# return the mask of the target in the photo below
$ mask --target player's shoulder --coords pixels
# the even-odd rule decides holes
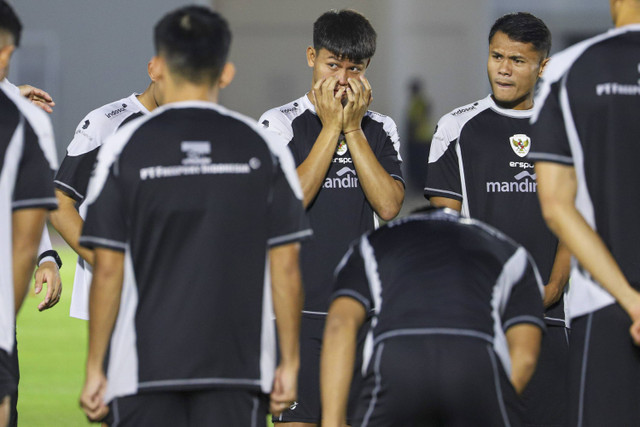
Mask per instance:
[[[452,138],[456,138],[459,134],[462,128],[470,121],[481,113],[491,108],[491,103],[489,97],[487,97],[468,104],[460,106],[452,110],[441,117],[437,123],[436,134],[441,134],[445,133]]]
[[[391,117],[381,113],[372,110],[368,110],[365,115],[367,117],[376,122],[381,124],[387,133],[393,133],[397,132],[397,126],[395,122]]]
[[[309,110],[313,110],[313,106],[305,94],[304,96],[283,105],[269,109],[264,113],[262,115],[258,121],[263,126],[267,128],[271,127],[274,122],[279,122],[283,124],[289,124],[306,111]]]

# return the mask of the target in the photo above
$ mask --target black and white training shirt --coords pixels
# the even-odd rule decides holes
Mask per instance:
[[[13,273],[11,268],[13,255],[12,237],[12,212],[21,209],[43,208],[51,210],[57,207],[52,178],[57,165],[56,151],[51,123],[46,114],[7,87],[8,83],[0,82],[0,257],[2,264],[0,271],[0,349],[11,354],[15,337],[14,333],[15,317]]]
[[[68,146],[66,154],[55,177],[55,186],[77,202],[79,213],[83,219],[86,215],[86,207],[84,202],[89,181],[97,156],[98,151],[103,142],[124,124],[149,112],[140,102],[135,93],[128,97],[107,104],[92,111],[81,121],[76,129],[74,137]],[[74,280],[70,309],[70,316],[88,320],[88,302],[92,271],[91,266],[78,256]]]
[[[169,104],[140,119],[126,125],[102,146],[87,195],[88,213],[80,242],[86,246],[107,248],[126,253],[121,305],[110,347],[107,372],[109,383],[106,399],[152,390],[182,390],[225,387],[270,391],[276,361],[275,338],[268,259],[268,248],[304,239],[311,234],[302,205],[302,193],[290,154],[277,138],[246,117],[209,102],[192,101]]]
[[[640,23],[618,28],[579,43],[553,56],[545,71],[532,118],[534,136],[538,142],[531,150],[530,157],[533,161],[554,162],[574,167],[578,181],[576,207],[591,227],[601,236],[632,286],[640,291],[640,263],[638,259],[638,243],[640,239],[640,222],[637,217],[640,210],[640,199],[634,187],[640,182],[640,145],[638,141],[640,134]],[[613,303],[615,299],[578,265],[572,268],[569,311],[572,318],[594,311]]]
[[[335,268],[351,242],[365,232],[378,226],[374,211],[364,195],[350,153],[342,134],[323,184],[316,197],[306,209],[314,232],[314,237],[302,244],[300,258],[303,281],[305,288],[305,312],[326,313],[331,292],[331,285]],[[297,100],[265,112],[259,120],[262,125],[280,135],[286,142],[293,155],[296,166],[300,165],[308,156],[322,128],[322,122],[316,114],[314,106],[305,95]],[[369,110],[364,116],[361,127],[377,159],[385,170],[394,178],[404,183],[401,170],[400,144],[396,125],[391,118]]]
[[[462,215],[478,219],[497,228],[524,246],[533,256],[545,283],[549,280],[557,249],[558,241],[545,224],[537,195],[537,184],[533,164],[527,153],[539,142],[531,137],[530,118],[533,110],[517,110],[500,108],[490,96],[476,102],[459,108],[441,118],[431,144],[425,190],[425,197],[439,196],[462,201]],[[546,310],[545,318],[548,324],[565,325],[564,304],[563,300]]]
[[[364,349],[364,371],[378,343],[397,336],[443,334],[480,339],[490,343],[501,360],[506,372],[510,373],[511,364],[505,333],[510,327],[522,323],[532,323],[544,330],[542,294],[542,284],[534,262],[525,249],[495,229],[479,221],[462,217],[454,211],[446,208],[395,220],[363,236],[353,244],[339,265],[332,300],[341,297],[350,297],[362,303],[366,311],[374,313]]]

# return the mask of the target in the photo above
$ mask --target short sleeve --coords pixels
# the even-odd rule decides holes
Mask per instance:
[[[511,290],[506,305],[502,314],[502,324],[505,331],[516,324],[525,323],[530,323],[538,326],[542,329],[545,330],[544,317],[544,309],[542,299],[542,292],[543,286],[532,257],[522,248],[516,253],[510,262],[521,264],[515,267],[523,273],[513,277],[513,283],[510,284]]]
[[[53,209],[57,208],[57,201],[54,194],[53,183],[53,172],[44,152],[38,141],[38,137],[27,120],[23,120],[23,125],[24,139],[23,150],[16,180],[13,195],[12,209],[39,208]]]
[[[87,214],[80,239],[80,244],[91,249],[101,247],[121,251],[125,251],[128,238],[128,234],[124,188],[119,181],[119,177],[114,174],[114,164],[110,168],[107,176],[96,198],[88,207]]]
[[[426,179],[424,191],[425,197],[443,197],[460,201],[463,200],[459,161],[457,150],[458,141],[448,123],[443,118],[438,125],[434,134],[431,144],[426,173]]]
[[[400,142],[396,124],[391,118],[386,117],[384,125],[384,139],[380,153],[377,154],[378,161],[388,174],[395,179],[405,184],[401,169]]]
[[[559,91],[560,83],[557,82],[551,85],[546,85],[543,83],[536,101],[540,105],[536,105],[537,110],[534,114],[531,120],[532,126],[531,135],[532,147],[528,157],[531,161],[546,161],[570,165],[574,163],[572,156],[561,106]]]
[[[359,243],[351,246],[339,264],[336,270],[333,293],[330,299],[332,301],[339,297],[349,297],[354,299],[361,303],[364,307],[366,312],[368,312],[375,308],[368,281],[365,266],[365,261],[360,250],[361,246]]]

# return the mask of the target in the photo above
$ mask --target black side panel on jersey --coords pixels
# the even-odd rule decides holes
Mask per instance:
[[[49,209],[55,209],[57,205],[53,191],[53,179],[54,171],[52,171],[43,151],[38,141],[38,138],[28,121],[24,119],[24,144],[23,153],[15,186],[13,199],[14,203],[18,202],[20,206],[25,208],[32,207],[45,207]]]
[[[10,99],[0,90],[0,110],[3,114],[0,114],[0,173],[2,170],[5,160],[6,151],[20,119],[19,111]]]

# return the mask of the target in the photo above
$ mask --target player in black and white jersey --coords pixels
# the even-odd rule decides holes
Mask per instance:
[[[323,427],[343,427],[345,422],[348,388],[351,377],[358,330],[370,315],[373,319],[367,336],[363,366],[365,386],[358,400],[355,422],[357,426],[518,426],[522,424],[522,408],[515,393],[521,393],[534,371],[543,329],[542,284],[532,259],[525,249],[493,228],[475,220],[466,219],[448,208],[412,214],[364,235],[349,249],[338,269],[323,342],[321,371]]]
[[[120,426],[158,425],[187,426],[223,425],[246,426],[264,422],[270,392],[272,413],[278,413],[295,401],[299,360],[299,323],[303,296],[298,263],[299,241],[311,235],[302,204],[302,193],[290,153],[276,136],[262,129],[255,121],[215,104],[220,89],[232,80],[234,69],[226,60],[232,35],[224,18],[205,7],[188,6],[165,15],[155,27],[156,56],[152,60],[160,107],[145,117],[127,124],[101,147],[87,194],[88,211],[80,243],[95,250],[95,269],[91,286],[87,378],[80,402],[90,419],[101,419],[110,403],[112,422]],[[282,358],[276,370],[275,325]]]
[[[366,18],[353,10],[333,11],[321,15],[314,24],[313,47],[309,46],[306,52],[308,64],[313,70],[311,91],[295,101],[265,112],[259,120],[262,125],[283,137],[294,157],[304,194],[304,201],[315,237],[301,245],[301,266],[305,291],[305,303],[302,320],[300,394],[298,401],[276,421],[315,424],[320,422],[319,367],[320,347],[334,270],[352,239],[377,226],[376,214],[384,220],[390,220],[398,214],[404,198],[404,182],[402,178],[399,139],[396,126],[391,118],[368,110],[371,99],[371,87],[364,75],[376,48],[376,33]]]
[[[88,183],[101,145],[122,126],[135,118],[145,115],[157,107],[154,91],[153,76],[150,71],[149,75],[152,81],[144,92],[140,94],[135,93],[125,98],[107,104],[92,111],[83,118],[76,129],[74,137],[67,148],[67,152],[55,177],[56,195],[60,208],[51,214],[51,222],[63,238],[78,254],[70,308],[70,316],[82,319],[88,319],[88,307],[89,287],[92,279],[93,251],[78,244],[86,212],[85,200]]]
[[[25,297],[36,260],[37,252],[43,229],[47,211],[57,206],[50,177],[57,166],[51,123],[46,115],[3,84],[0,89],[0,257],[4,260],[0,278],[0,426],[5,427],[9,422],[12,396],[16,396],[18,376],[17,365],[12,355],[15,351],[15,317]],[[4,80],[7,74],[12,53],[19,44],[22,25],[11,7],[4,1],[0,1],[0,81]]]
[[[532,425],[564,425],[566,410],[566,373],[568,358],[568,337],[565,321],[563,293],[570,271],[570,255],[545,225],[537,197],[535,172],[527,155],[537,141],[531,137],[529,120],[532,113],[534,87],[546,64],[551,43],[551,35],[545,24],[538,18],[528,13],[514,13],[499,18],[492,27],[489,36],[489,55],[487,69],[493,94],[474,103],[458,108],[440,119],[431,145],[425,190],[425,195],[434,205],[445,206],[461,211],[463,215],[479,219],[499,229],[521,244],[531,252],[545,281],[545,319],[550,331],[545,337],[537,371],[523,396],[526,409],[525,423]]]
[[[640,227],[637,217],[639,199],[635,187],[640,180],[640,147],[637,142],[640,134],[640,0],[615,0],[610,2],[615,29],[577,44],[553,56],[543,79],[532,118],[535,143],[530,154],[538,176],[541,205],[549,226],[570,249],[579,262],[573,265],[568,298],[572,332],[571,337],[569,393],[570,426],[623,426],[640,425],[640,407],[638,403],[638,389],[640,382],[640,350],[629,337],[629,329],[636,345],[640,345],[640,265],[638,258]]]

